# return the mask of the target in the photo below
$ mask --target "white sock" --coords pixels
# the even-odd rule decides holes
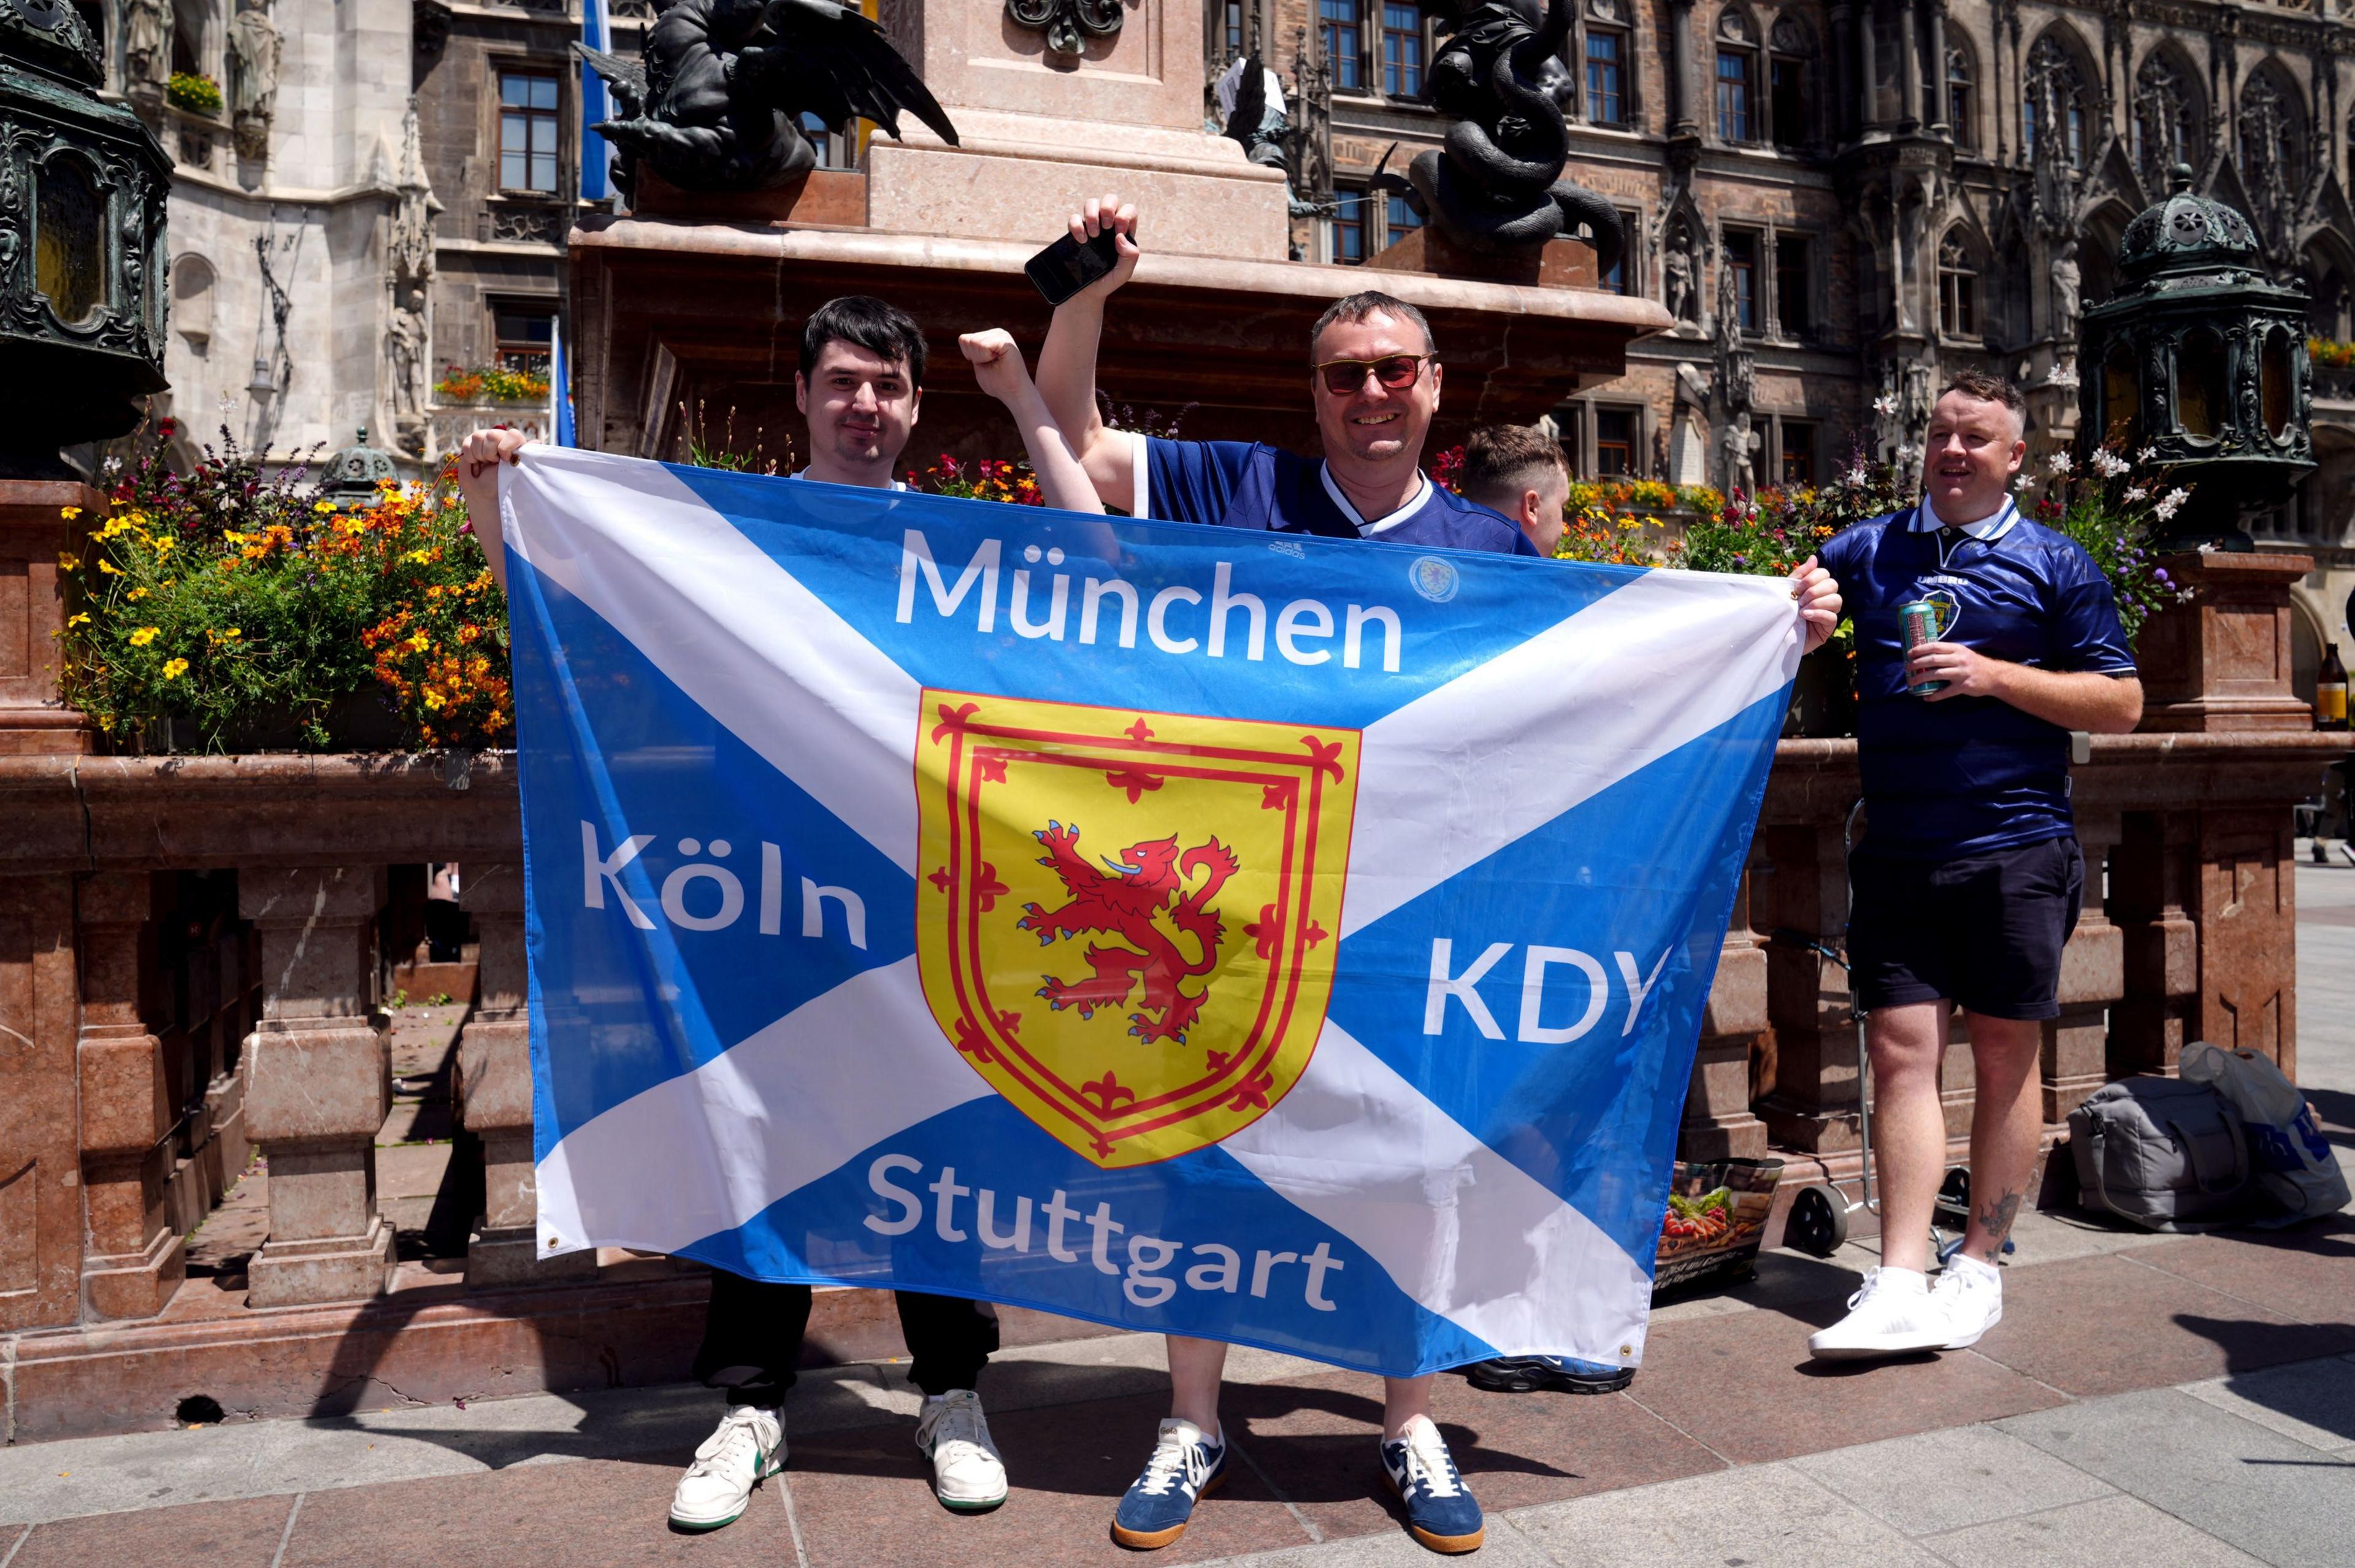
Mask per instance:
[[[1976,1274],[1981,1275],[1997,1289],[2000,1290],[2001,1272],[1998,1266],[1957,1251],[1945,1265],[1949,1271],[1959,1270],[1966,1274]]]

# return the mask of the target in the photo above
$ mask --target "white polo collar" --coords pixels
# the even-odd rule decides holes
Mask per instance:
[[[1333,478],[1328,463],[1319,462],[1318,472],[1326,492],[1362,537],[1378,535],[1403,522],[1423,506],[1428,496],[1430,481],[1419,469],[1417,489],[1403,506],[1378,519],[1368,522]]]
[[[1988,517],[1971,523],[1954,525],[1961,532],[1973,539],[1991,543],[2004,536],[2020,518],[2015,501],[2008,494],[2001,507]],[[1916,509],[1911,530],[1924,533],[1934,532],[1946,526],[1937,516],[1926,494]]]

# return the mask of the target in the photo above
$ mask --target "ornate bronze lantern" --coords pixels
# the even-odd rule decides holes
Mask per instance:
[[[2193,496],[2169,521],[2169,549],[2212,543],[2243,551],[2253,547],[2243,519],[2285,503],[2312,470],[2310,374],[2306,342],[2307,295],[2301,287],[2275,284],[2262,271],[2257,240],[2246,218],[2225,205],[2190,193],[2190,168],[2179,163],[2170,174],[2170,195],[2134,218],[2124,233],[2117,260],[2120,288],[2108,301],[2085,310],[2082,330],[2080,443],[2088,451],[2105,445],[2173,465]]]
[[[72,0],[0,0],[0,478],[69,477],[57,451],[62,445],[123,434],[138,422],[142,397],[162,389],[166,296],[165,228],[171,165],[150,132],[124,107],[101,103],[94,94],[104,80],[98,49]]]

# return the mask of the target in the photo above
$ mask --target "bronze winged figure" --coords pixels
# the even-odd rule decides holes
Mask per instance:
[[[800,126],[805,112],[831,126],[857,117],[873,121],[897,138],[901,110],[913,114],[953,145],[959,138],[945,112],[876,22],[833,0],[672,0],[648,30],[639,63],[574,44],[574,48],[608,83],[620,113],[595,127],[617,150],[614,183],[630,195],[639,161],[684,191],[741,191],[769,188],[797,179],[815,165],[816,154]]]

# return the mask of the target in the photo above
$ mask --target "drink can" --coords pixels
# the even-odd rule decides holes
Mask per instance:
[[[1946,606],[1933,600],[1916,600],[1901,604],[1897,609],[1903,648],[1908,655],[1918,645],[1938,640],[1944,632]],[[1909,694],[1921,697],[1944,689],[1948,683],[1941,678],[1913,683],[1906,688]]]

